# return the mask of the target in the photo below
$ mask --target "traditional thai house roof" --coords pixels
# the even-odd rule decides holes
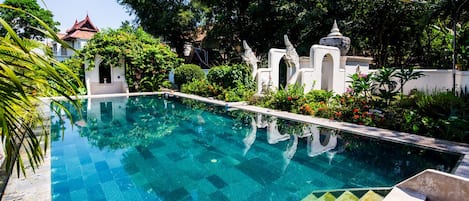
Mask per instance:
[[[99,30],[92,22],[89,17],[90,16],[86,15],[85,19],[79,22],[76,20],[74,24],[71,28],[67,30],[65,35],[60,38],[63,40],[86,39],[88,40],[92,38]]]

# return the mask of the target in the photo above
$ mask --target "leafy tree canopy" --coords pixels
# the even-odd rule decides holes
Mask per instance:
[[[203,48],[217,50],[226,54],[225,60],[239,59],[239,55],[242,50],[241,41],[246,40],[259,56],[265,55],[271,47],[284,47],[282,35],[287,33],[301,55],[307,55],[311,46],[318,43],[320,39],[329,33],[335,18],[338,22],[341,32],[352,39],[352,45],[350,54],[374,57],[376,66],[391,66],[400,67],[415,66],[445,68],[450,67],[452,51],[451,36],[452,19],[457,17],[458,41],[456,47],[459,63],[466,66],[469,62],[469,58],[465,55],[469,52],[468,27],[468,13],[469,3],[465,0],[438,0],[416,1],[402,0],[398,1],[374,0],[341,1],[325,0],[296,1],[280,0],[274,1],[266,0],[214,1],[216,0],[162,1],[119,0],[119,2],[137,15],[144,29],[156,36],[162,36],[171,41],[172,46],[180,48],[184,42],[194,42],[194,38],[188,37],[191,31],[193,36],[197,33],[206,33],[205,39],[201,44]],[[184,31],[172,32],[167,29]],[[169,33],[174,35],[168,38]],[[192,17],[190,21],[186,17]]]
[[[15,10],[4,8],[0,8],[0,17],[9,22],[11,26],[16,33],[21,37],[32,39],[40,40],[44,39],[44,34],[40,31],[36,28],[44,28],[40,24],[36,19],[31,17],[25,13]],[[5,0],[3,4],[16,8],[18,8],[31,14],[39,18],[46,24],[55,31],[60,31],[55,27],[61,24],[53,20],[53,14],[48,10],[44,9],[40,7],[36,0]],[[2,27],[0,30],[0,34],[4,35],[7,31]]]
[[[184,42],[190,40],[195,30],[196,26],[199,21],[198,12],[192,4],[192,1],[182,0],[117,0],[117,2],[126,7],[138,18],[137,22],[142,26],[145,31],[155,36],[162,37],[165,42],[170,42],[172,47],[174,47],[181,52]]]

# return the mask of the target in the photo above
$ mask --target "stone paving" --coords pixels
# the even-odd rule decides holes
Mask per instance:
[[[27,168],[26,172],[27,176],[22,175],[18,178],[15,170],[10,178],[7,186],[3,195],[2,200],[9,201],[44,201],[51,200],[51,180],[50,151],[48,151],[41,166],[33,172],[31,168]]]
[[[210,98],[207,98],[176,92],[163,93],[168,96],[176,96],[193,99],[218,105],[245,110],[258,113],[280,117],[285,119],[320,125],[326,127],[338,129],[360,135],[382,139],[402,143],[406,143],[414,145],[443,151],[456,153],[464,155],[453,174],[467,178],[469,178],[469,144],[453,142],[431,138],[400,132],[342,122],[291,113],[280,111],[248,105],[244,102],[228,103]],[[16,174],[11,177],[4,193],[2,200],[8,201],[13,200],[31,201],[42,200],[46,201],[51,199],[51,181],[50,150],[45,157],[43,165],[38,168],[34,174],[31,169],[27,169],[27,177],[21,176],[18,178]],[[113,97],[120,96],[149,95],[162,94],[160,91],[153,93],[114,94]],[[79,98],[105,97],[109,97],[109,95],[96,95],[92,96],[83,96]]]

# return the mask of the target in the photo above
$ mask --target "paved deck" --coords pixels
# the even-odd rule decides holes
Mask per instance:
[[[223,101],[187,94],[176,92],[171,93],[154,92],[150,93],[143,93],[121,94],[105,95],[83,96],[78,98],[100,98],[107,97],[130,96],[145,95],[166,94],[169,96],[174,96],[193,99],[222,106],[236,108],[262,114],[275,116],[281,118],[320,125],[325,127],[337,129],[360,135],[391,141],[410,144],[417,146],[448,152],[458,153],[465,156],[463,156],[453,174],[467,178],[469,178],[469,145],[467,144],[454,142],[426,137],[412,134],[365,126],[319,118],[280,111],[249,105],[243,102],[228,103]],[[51,190],[50,151],[45,157],[44,164],[34,173],[29,169],[27,179],[22,176],[19,178],[15,175],[11,177],[4,194],[2,200],[8,201],[13,200],[31,201],[42,200],[46,201],[51,199]],[[59,100],[64,99],[56,96],[54,100]]]

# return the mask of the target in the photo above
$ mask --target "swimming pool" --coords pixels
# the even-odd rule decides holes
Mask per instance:
[[[224,108],[186,99],[166,99],[160,96],[134,96],[83,100],[82,120],[74,113],[76,121],[72,123],[64,116],[52,115],[51,135],[52,196],[53,200],[300,200],[314,190],[346,188],[376,187],[391,186],[427,168],[432,168],[448,172],[453,168],[460,156],[372,139],[305,124],[238,110],[228,111]]]

